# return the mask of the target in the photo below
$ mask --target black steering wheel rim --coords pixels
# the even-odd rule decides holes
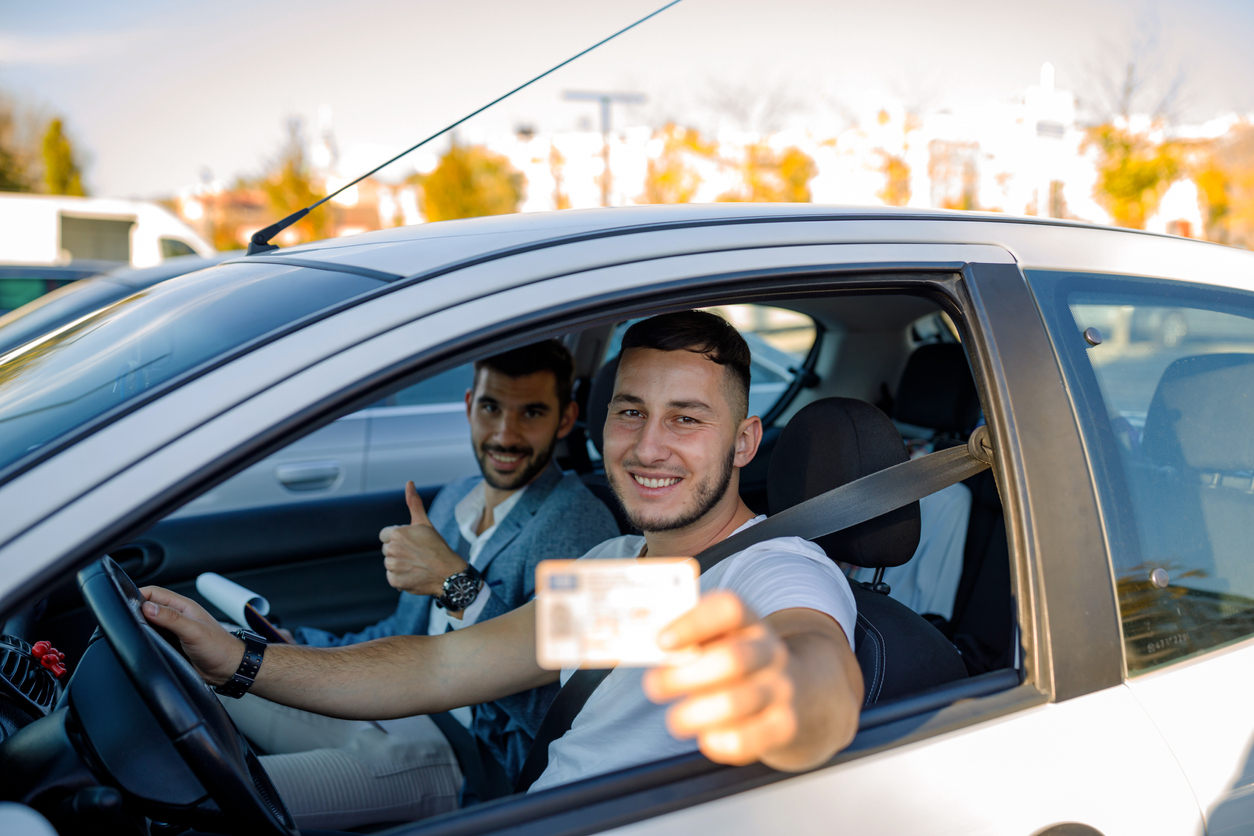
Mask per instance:
[[[108,555],[78,572],[78,585],[116,659],[166,735],[227,820],[242,832],[288,836],[299,836],[299,830],[250,746],[189,662],[171,648],[140,612],[144,599],[133,582]]]

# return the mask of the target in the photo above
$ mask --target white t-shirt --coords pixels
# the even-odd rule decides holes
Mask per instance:
[[[646,698],[642,689],[643,668],[617,668],[597,687],[564,736],[550,744],[548,767],[532,787],[533,791],[697,750],[695,739],[677,740],[665,728],[666,705],[656,705]],[[758,543],[718,563],[700,577],[700,585],[703,595],[719,588],[734,591],[760,617],[791,608],[811,608],[835,618],[852,644],[857,609],[847,581],[838,567],[817,546],[798,537],[782,537]],[[642,536],[622,536],[596,546],[580,559],[638,557],[645,543]],[[563,686],[574,672],[574,668],[561,671]],[[739,531],[766,518],[761,515],[742,526]]]

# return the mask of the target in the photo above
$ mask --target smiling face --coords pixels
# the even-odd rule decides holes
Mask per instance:
[[[699,354],[684,350],[669,351],[635,347],[623,353],[604,430],[604,456],[607,479],[632,524],[646,532],[676,531],[697,524],[723,505],[738,502],[738,471],[756,454],[761,424],[756,417],[741,419],[728,397],[727,369]]]
[[[483,476],[491,487],[505,491],[517,490],[530,482],[545,469],[552,457],[555,441],[571,432],[578,408],[572,402],[563,409],[559,403],[555,373],[546,370],[513,378],[489,366],[477,371],[475,388],[466,395],[473,447]]]

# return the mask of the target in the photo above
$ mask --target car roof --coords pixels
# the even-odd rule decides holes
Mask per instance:
[[[654,205],[516,214],[426,223],[321,241],[266,253],[264,257],[316,260],[409,276],[460,264],[568,242],[610,236],[732,225],[789,224],[806,227],[812,243],[860,243],[883,242],[992,245],[1007,250],[1024,269],[1073,269],[1152,276],[1165,276],[1254,289],[1250,271],[1254,264],[1254,254],[1218,244],[1068,220],[1013,216],[998,213],[883,207],[860,207],[807,204],[715,204]]]

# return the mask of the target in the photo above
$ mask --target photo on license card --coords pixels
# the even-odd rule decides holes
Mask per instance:
[[[538,563],[536,575],[537,660],[543,669],[653,666],[670,660],[674,655],[659,648],[657,638],[662,629],[697,604],[699,593],[699,568],[691,558],[650,558],[640,559],[548,560]]]

